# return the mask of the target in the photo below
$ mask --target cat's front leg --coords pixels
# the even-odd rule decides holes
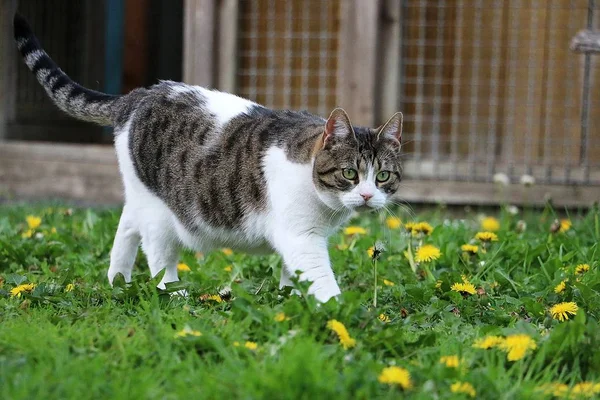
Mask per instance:
[[[274,243],[274,247],[283,257],[285,272],[282,272],[282,276],[295,276],[296,271],[300,271],[300,280],[313,282],[309,289],[309,294],[313,294],[318,301],[325,302],[341,293],[332,271],[327,248],[327,242],[326,238],[311,234],[304,234],[300,235],[289,232],[286,232],[277,234]],[[288,282],[282,282],[283,285]]]

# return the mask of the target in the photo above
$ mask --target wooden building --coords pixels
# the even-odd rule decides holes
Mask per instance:
[[[160,79],[180,80],[238,94],[270,107],[304,109],[325,116],[337,105],[346,109],[355,124],[378,125],[399,109],[405,113],[406,185],[401,195],[405,200],[457,203],[543,202],[547,197],[563,205],[588,205],[600,199],[600,62],[600,57],[569,52],[569,41],[581,28],[600,28],[600,7],[589,0],[70,0],[20,0],[18,9],[28,17],[47,51],[69,75],[86,86],[111,93],[125,93],[135,87],[150,85]],[[11,22],[17,0],[0,0],[0,197],[25,198],[59,197],[92,202],[117,203],[121,198],[120,181],[112,148],[110,131],[67,118],[53,107],[20,59],[12,41]],[[536,185],[527,189],[518,183],[524,175],[536,178]],[[509,187],[493,183],[508,178]]]

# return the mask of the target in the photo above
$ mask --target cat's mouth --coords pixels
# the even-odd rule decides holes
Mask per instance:
[[[373,211],[377,209],[377,208],[369,206],[366,203],[355,208],[355,211],[360,212],[364,212]]]

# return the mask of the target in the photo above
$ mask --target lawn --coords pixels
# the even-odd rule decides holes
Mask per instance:
[[[313,298],[278,290],[279,256],[249,256],[224,249],[208,254],[182,253],[180,268],[181,283],[168,287],[169,292],[187,288],[190,297],[171,296],[154,288],[160,277],[151,280],[143,255],[139,254],[131,286],[119,281],[112,289],[106,279],[110,248],[121,210],[79,209],[56,206],[2,206],[0,216],[0,399],[167,399],[266,398],[270,399],[473,398],[504,399],[593,397],[600,394],[600,337],[599,212],[595,210],[557,216],[553,210],[520,210],[505,208],[487,213],[463,212],[457,219],[445,208],[399,215],[402,222],[382,215],[367,215],[352,220],[352,228],[331,238],[330,250],[334,268],[343,293],[340,299],[318,306]],[[306,285],[299,284],[300,291],[306,294]]]

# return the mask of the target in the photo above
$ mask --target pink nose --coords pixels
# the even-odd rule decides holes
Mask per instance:
[[[361,196],[365,201],[366,202],[373,197],[373,194],[369,193],[362,193],[360,194]]]

